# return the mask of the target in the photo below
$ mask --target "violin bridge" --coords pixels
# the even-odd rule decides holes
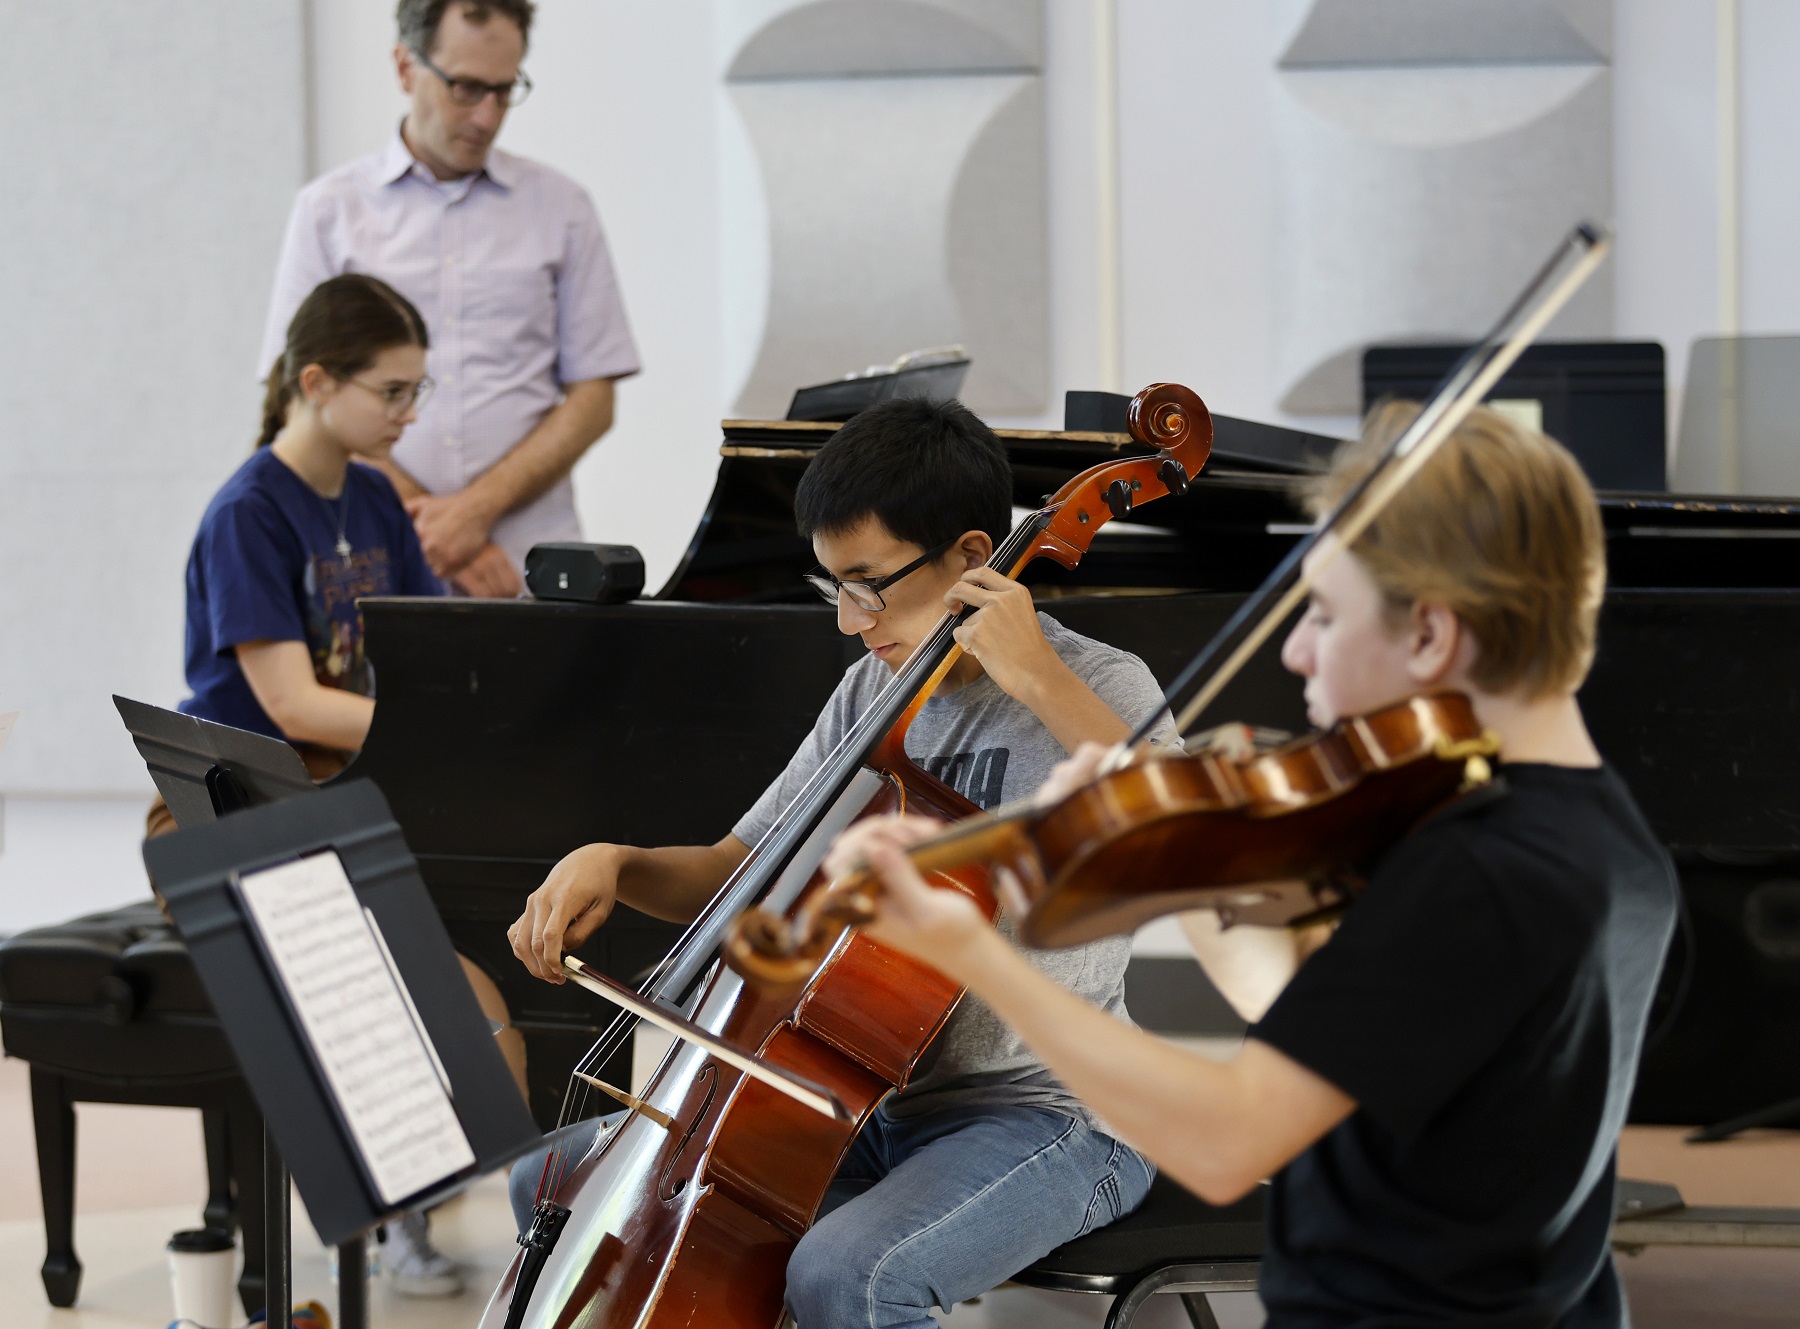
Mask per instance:
[[[576,1070],[575,1077],[597,1088],[634,1111],[640,1113],[667,1130],[673,1130],[676,1124],[675,1119],[646,1101],[591,1075]]]

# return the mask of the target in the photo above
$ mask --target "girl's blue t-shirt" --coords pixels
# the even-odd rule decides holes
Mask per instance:
[[[202,518],[186,571],[186,677],[193,694],[178,707],[186,714],[279,738],[285,737],[257,701],[235,656],[235,646],[257,640],[305,642],[319,683],[373,697],[375,675],[365,655],[358,597],[443,594],[445,589],[425,561],[414,528],[389,480],[375,468],[353,463],[347,469],[344,493],[336,499],[324,499],[266,447],[258,449],[215,495]],[[346,552],[339,548],[340,517]]]

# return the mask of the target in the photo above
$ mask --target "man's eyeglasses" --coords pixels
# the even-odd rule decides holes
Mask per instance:
[[[399,382],[391,383],[383,387],[377,387],[353,378],[340,380],[358,387],[380,398],[390,419],[398,419],[414,408],[421,408],[430,395],[435,385],[433,380],[427,376],[413,383]]]
[[[867,581],[840,581],[823,566],[804,576],[804,580],[816,590],[826,602],[835,606],[839,602],[840,594],[848,595],[854,604],[870,613],[882,612],[886,607],[882,591],[941,556],[957,542],[953,537],[892,573]]]
[[[422,65],[445,83],[452,101],[464,107],[476,107],[491,93],[502,108],[524,103],[534,86],[522,70],[513,82],[501,84],[448,75],[422,53],[415,50],[411,53]]]

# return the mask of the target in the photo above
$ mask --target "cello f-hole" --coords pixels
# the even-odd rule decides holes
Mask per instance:
[[[707,1064],[696,1079],[696,1086],[704,1085],[705,1092],[677,1146],[672,1152],[658,1180],[657,1192],[660,1199],[671,1202],[686,1188],[687,1179],[684,1175],[671,1184],[671,1177],[685,1152],[705,1119],[716,1095],[718,1078],[716,1065]]]

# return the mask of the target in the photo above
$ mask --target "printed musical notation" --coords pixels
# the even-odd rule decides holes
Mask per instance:
[[[239,891],[320,1065],[383,1203],[391,1206],[475,1163],[474,1153],[451,1104],[436,1054],[403,986],[334,852],[327,851],[240,878]]]

